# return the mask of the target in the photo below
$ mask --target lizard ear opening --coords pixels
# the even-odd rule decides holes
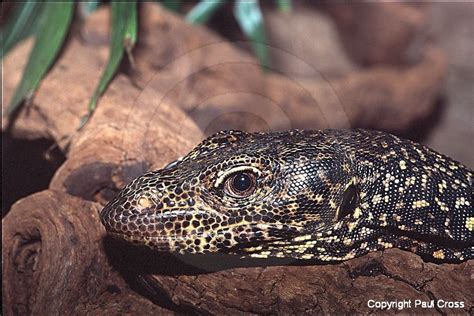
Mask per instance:
[[[353,184],[351,184],[345,191],[343,194],[342,201],[338,211],[336,221],[338,221],[350,214],[352,214],[357,206],[359,200],[357,187]]]

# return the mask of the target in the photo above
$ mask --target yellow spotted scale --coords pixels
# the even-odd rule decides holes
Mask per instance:
[[[327,262],[348,260],[370,252],[395,247],[413,252],[428,260],[443,262],[459,262],[474,258],[473,172],[460,163],[419,144],[382,132],[362,130],[335,130],[307,131],[294,130],[286,132],[250,133],[238,131],[224,131],[207,138],[186,156],[173,162],[161,170],[148,172],[132,181],[101,211],[101,219],[107,230],[114,237],[163,252],[200,253],[222,252],[256,258],[274,257],[304,259]]]

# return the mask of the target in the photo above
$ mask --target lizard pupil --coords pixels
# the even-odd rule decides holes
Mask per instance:
[[[243,173],[237,173],[234,177],[232,183],[233,189],[234,189],[239,192],[244,192],[250,189],[252,185],[252,180],[250,176],[246,173],[241,172]]]
[[[244,171],[242,172],[238,172],[234,174],[227,179],[225,183],[224,190],[227,194],[233,197],[239,198],[246,197],[250,195],[255,191],[256,185],[256,176],[253,172]]]

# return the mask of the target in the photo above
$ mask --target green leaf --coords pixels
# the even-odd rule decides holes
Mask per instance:
[[[198,4],[194,6],[192,10],[186,15],[186,20],[191,23],[196,24],[203,24],[207,22],[210,18],[219,8],[225,4],[226,0],[215,0],[211,1],[207,0],[201,0]]]
[[[277,0],[277,4],[278,8],[281,12],[291,12],[292,10],[292,1],[290,0]]]
[[[78,3],[78,7],[81,14],[83,18],[85,18],[92,14],[99,6],[101,2],[100,0],[96,0],[92,1],[88,0],[90,1],[79,1]]]
[[[234,7],[234,15],[244,33],[252,42],[253,49],[261,64],[264,68],[268,68],[270,65],[269,57],[266,42],[266,37],[263,22],[262,14],[257,0],[236,0]]]
[[[110,49],[108,62],[97,87],[93,95],[89,104],[89,112],[88,116],[84,118],[81,124],[81,128],[85,124],[92,113],[95,110],[99,96],[103,93],[113,77],[123,57],[125,48],[131,55],[131,51],[136,42],[137,36],[137,8],[136,1],[129,2],[111,1],[112,19],[112,27]]]
[[[12,48],[20,41],[29,36],[35,31],[35,27],[38,19],[38,16],[41,11],[42,3],[40,2],[18,2],[12,10],[12,12],[5,26],[2,28],[0,37],[2,41],[1,58],[3,58],[9,51]]]
[[[35,31],[36,39],[23,73],[21,81],[15,91],[9,106],[8,112],[10,115],[25,98],[30,98],[41,80],[53,62],[62,44],[68,29],[73,13],[74,3],[71,1],[57,3],[49,2],[45,2],[38,18],[37,30]]]
[[[137,31],[138,27],[137,20],[136,6],[134,6],[135,14],[132,14],[126,26],[126,29],[124,39],[124,47],[127,54],[127,56],[133,68],[135,68],[134,58],[133,57],[132,50],[135,45],[137,41]]]
[[[165,8],[173,12],[179,12],[181,7],[181,1],[179,0],[162,0],[161,3]]]

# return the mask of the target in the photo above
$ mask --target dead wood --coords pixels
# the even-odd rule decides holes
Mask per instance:
[[[3,229],[2,253],[3,257],[2,285],[3,311],[5,315],[94,315],[132,313],[141,314],[154,314],[166,311],[141,297],[131,290],[117,272],[113,270],[105,253],[103,243],[105,232],[99,221],[98,214],[101,205],[79,199],[58,191],[44,191],[32,195],[17,202],[2,223]]]

